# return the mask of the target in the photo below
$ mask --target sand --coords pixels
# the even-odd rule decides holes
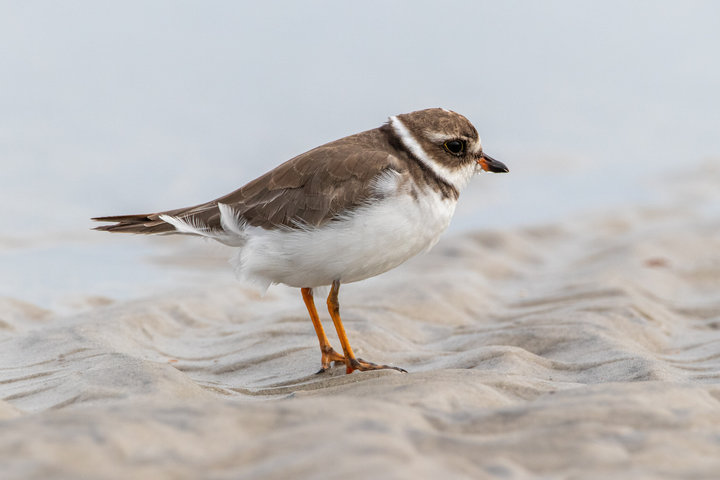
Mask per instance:
[[[651,206],[631,206],[537,227],[467,233],[445,237],[432,252],[376,279],[341,287],[341,306],[348,334],[360,357],[404,367],[409,374],[387,371],[345,374],[342,366],[320,376],[317,341],[297,290],[274,287],[264,296],[224,276],[213,282],[219,252],[213,249],[203,283],[130,300],[89,298],[83,311],[66,315],[8,298],[0,302],[0,467],[3,479],[94,478],[491,478],[495,479],[554,478],[718,478],[720,467],[720,195],[718,170],[709,168],[701,175],[667,182],[667,201]],[[196,268],[204,245],[189,242],[186,258],[168,269]],[[328,332],[333,328],[323,311]]]

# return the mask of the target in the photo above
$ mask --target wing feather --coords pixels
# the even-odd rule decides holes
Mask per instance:
[[[377,178],[389,170],[400,172],[407,169],[379,135],[376,129],[331,143],[297,156],[233,192],[210,202],[190,207],[150,214],[99,217],[93,220],[116,222],[115,224],[98,227],[99,230],[136,233],[182,233],[176,228],[177,222],[166,222],[167,217],[180,219],[183,225],[202,226],[204,231],[220,231],[225,227],[219,205],[223,203],[226,217],[231,212],[243,224],[266,228],[282,227],[297,228],[318,227],[364,204],[379,194],[375,187]]]

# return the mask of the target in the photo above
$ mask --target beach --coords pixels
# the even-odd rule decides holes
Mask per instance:
[[[73,2],[3,2],[0,11],[0,206],[0,480],[131,479],[634,479],[720,479],[720,64],[718,59],[720,3],[708,0],[635,2],[522,1],[202,2],[77,0]],[[337,139],[380,127],[393,116],[437,106],[466,116],[482,140],[482,152],[507,165],[509,174],[478,174],[462,192],[450,226],[433,249],[382,275],[340,287],[340,311],[349,340],[358,358],[406,369],[351,373],[339,364],[323,374],[317,338],[299,290],[277,285],[262,293],[236,279],[229,263],[233,248],[184,236],[131,236],[92,231],[94,217],[158,212],[196,205],[224,196],[295,156]],[[341,349],[320,290],[314,299],[333,348]]]
[[[445,237],[433,250],[382,276],[341,287],[342,315],[357,356],[406,368],[407,375],[392,370],[346,374],[342,365],[320,376],[317,340],[297,290],[274,286],[264,295],[224,275],[226,251],[195,241],[172,243],[175,255],[154,258],[174,271],[187,270],[205,281],[130,299],[89,297],[75,313],[63,314],[13,298],[3,298],[0,310],[0,459],[4,478],[439,478],[716,478],[720,463],[720,223],[718,215],[720,170],[710,164],[692,174],[664,180],[665,202],[577,216],[547,225],[457,233]],[[326,312],[320,311],[332,343],[340,348]]]

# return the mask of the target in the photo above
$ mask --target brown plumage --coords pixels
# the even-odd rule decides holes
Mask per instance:
[[[115,223],[94,228],[102,231],[143,234],[175,233],[175,227],[161,219],[161,215],[175,217],[214,230],[221,229],[218,203],[226,204],[249,225],[265,228],[319,226],[365,203],[378,194],[370,187],[378,175],[389,169],[401,172],[414,171],[422,183],[432,184],[446,195],[457,198],[458,191],[437,177],[413,157],[412,153],[403,148],[388,125],[337,140],[311,150],[291,159],[233,192],[217,199],[198,205],[155,213],[98,217],[92,220]]]

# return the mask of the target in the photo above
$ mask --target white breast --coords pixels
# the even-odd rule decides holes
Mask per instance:
[[[419,253],[428,250],[438,241],[439,236],[448,226],[455,209],[456,201],[441,197],[440,193],[429,188],[415,198],[408,193],[389,196],[360,208],[342,219],[330,222],[319,228],[271,230],[248,226],[245,232],[247,241],[238,253],[233,263],[239,276],[265,288],[274,283],[280,283],[295,287],[314,287],[330,285],[335,279],[345,283],[358,281],[380,274],[397,266]]]

